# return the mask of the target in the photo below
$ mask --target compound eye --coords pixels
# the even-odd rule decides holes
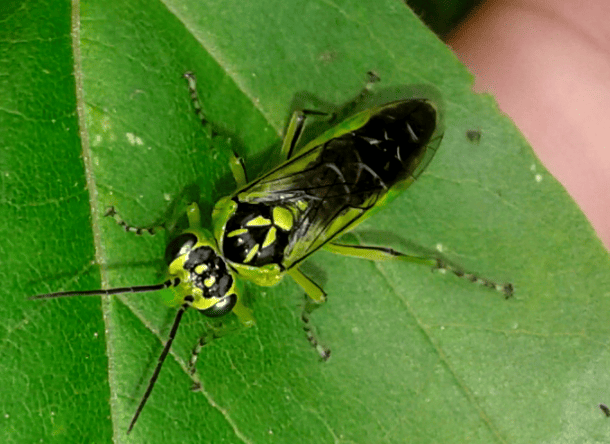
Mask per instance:
[[[190,233],[183,233],[172,240],[168,245],[165,252],[165,260],[168,265],[172,263],[175,259],[191,251],[194,246],[197,242],[197,238],[194,234]]]
[[[219,317],[224,315],[228,313],[233,309],[237,302],[237,294],[230,294],[218,302],[213,306],[207,309],[200,311],[205,315],[209,317]]]

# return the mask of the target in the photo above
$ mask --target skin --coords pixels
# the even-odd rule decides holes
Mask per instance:
[[[447,40],[460,59],[476,76],[474,91],[492,93],[496,98],[500,108],[510,116],[531,144],[541,160],[573,197],[587,216],[607,249],[610,249],[610,148],[609,144],[610,88],[610,2],[603,0],[525,0],[515,2],[489,0],[468,18]]]

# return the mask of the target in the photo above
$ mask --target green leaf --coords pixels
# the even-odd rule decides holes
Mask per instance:
[[[498,111],[492,98],[471,93],[472,78],[453,56],[400,1],[367,2],[257,1],[148,1],[92,2],[9,2],[1,12],[2,107],[0,111],[0,278],[3,283],[0,344],[1,417],[0,441],[7,443],[39,442],[248,443],[268,442],[459,443],[605,442],[608,423],[596,405],[609,402],[609,256],[572,200],[540,163],[510,121]],[[164,220],[173,202],[194,186],[199,187],[204,212],[234,187],[227,162],[229,148],[243,155],[252,177],[276,151],[296,93],[305,92],[330,103],[342,104],[361,89],[369,69],[381,76],[383,86],[422,84],[437,87],[444,101],[446,132],[439,153],[417,183],[362,226],[361,239],[387,237],[394,249],[436,251],[467,269],[516,286],[513,300],[450,275],[443,276],[414,265],[365,262],[319,252],[304,267],[328,292],[330,301],[311,316],[319,338],[334,351],[329,363],[321,363],[305,339],[299,319],[303,292],[288,278],[274,288],[247,287],[258,322],[255,328],[215,341],[201,352],[198,368],[203,390],[192,393],[185,363],[205,321],[194,311],[188,312],[155,389],[131,436],[124,435],[165,341],[175,312],[159,294],[29,301],[26,296],[44,292],[156,283],[164,278],[164,237],[129,235],[102,213],[112,204],[131,225],[149,225]],[[192,110],[182,73],[189,70],[198,74],[200,95],[209,119],[229,143],[202,130]],[[480,141],[466,137],[469,130],[480,131]]]

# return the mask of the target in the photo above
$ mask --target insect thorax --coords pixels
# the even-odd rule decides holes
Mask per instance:
[[[285,207],[269,205],[263,203],[253,204],[238,202],[236,210],[227,221],[223,243],[223,255],[232,262],[257,266],[262,266],[272,263],[281,264],[289,240],[289,236],[294,227],[295,214]]]

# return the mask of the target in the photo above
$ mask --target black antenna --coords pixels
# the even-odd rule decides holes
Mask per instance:
[[[133,428],[151,393],[162,368],[164,362],[171,347],[180,323],[182,317],[189,305],[187,302],[180,307],[177,313],[167,341],[161,354],[158,359],[157,365],[154,372],[149,381],[146,391],[143,396],[131,421],[127,433],[128,435]]]
[[[118,288],[80,291],[67,291],[36,295],[27,298],[31,300],[78,296],[105,296],[129,293],[143,293],[161,290],[170,287],[177,287],[181,282],[179,278],[174,278],[159,284],[140,286],[122,287]],[[133,428],[153,389],[160,372],[174,339],[182,317],[193,298],[184,298],[188,302],[183,304],[178,311],[167,341],[161,354],[158,359],[157,365],[153,374],[149,381],[146,391],[132,419],[126,434],[129,434]]]
[[[78,296],[92,296],[113,295],[127,293],[139,293],[156,291],[171,287],[177,287],[180,283],[180,278],[175,278],[160,284],[141,286],[123,287],[119,288],[79,291],[67,291],[36,295],[28,298],[30,300]]]

